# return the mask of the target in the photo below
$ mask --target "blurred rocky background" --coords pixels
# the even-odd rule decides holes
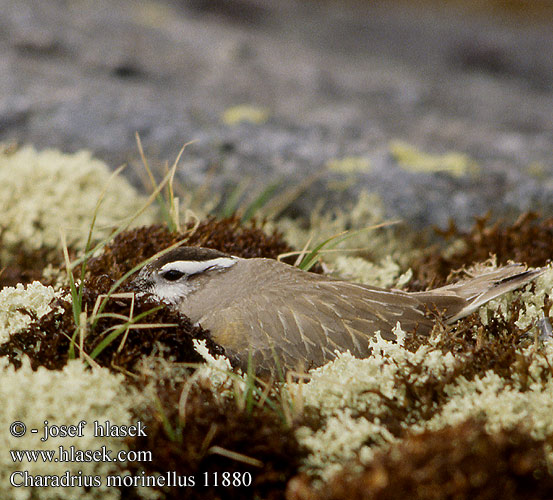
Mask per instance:
[[[450,216],[463,226],[491,208],[496,216],[512,216],[527,209],[539,209],[551,216],[553,185],[553,0],[514,1],[508,0],[399,2],[395,1],[221,0],[142,1],[122,0],[0,0],[0,141],[73,152],[85,147],[114,167],[122,163],[138,164],[139,157],[134,134],[138,131],[151,162],[161,170],[165,162],[171,163],[184,142],[193,141],[182,157],[179,178],[189,187],[206,183],[215,191],[230,193],[240,184],[249,197],[276,181],[282,189],[309,179],[313,181],[289,209],[294,213],[307,213],[318,199],[341,206],[363,189],[379,193],[389,216],[399,216],[419,228],[431,224],[446,225]],[[127,169],[130,177],[137,182],[133,169]]]

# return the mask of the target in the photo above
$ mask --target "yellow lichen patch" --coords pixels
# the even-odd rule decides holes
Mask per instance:
[[[389,146],[391,154],[395,160],[403,169],[417,173],[422,173],[443,172],[455,177],[461,177],[477,173],[479,169],[477,163],[465,154],[455,152],[451,152],[441,155],[434,155],[420,151],[413,146],[402,141],[392,141]]]
[[[144,198],[121,176],[110,179],[111,171],[102,161],[93,158],[89,152],[83,151],[73,154],[64,154],[55,150],[36,151],[33,147],[24,147],[13,152],[0,151],[0,203],[2,238],[2,262],[10,261],[10,252],[48,248],[60,248],[60,229],[66,230],[68,243],[84,247],[97,203],[103,190],[109,182],[102,205],[97,214],[95,237],[106,236],[117,225],[134,214],[144,203]],[[139,222],[146,223],[152,217],[144,216]]]
[[[338,173],[349,174],[361,172],[368,172],[371,168],[371,162],[369,158],[363,157],[351,156],[347,156],[347,157],[328,160],[326,164],[327,168]]]
[[[543,163],[539,162],[534,162],[527,165],[526,171],[529,175],[537,180],[542,181],[546,181],[550,179],[550,174],[547,168]]]
[[[258,107],[251,105],[236,105],[225,110],[222,116],[222,121],[227,125],[236,125],[242,123],[262,124],[266,122],[270,115],[269,111],[265,108]]]

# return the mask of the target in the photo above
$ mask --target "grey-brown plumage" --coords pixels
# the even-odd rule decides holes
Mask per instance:
[[[450,323],[467,315],[489,300],[529,282],[541,273],[541,269],[528,271],[521,265],[509,265],[464,282],[424,292],[410,293],[348,282],[307,272],[271,259],[241,259],[213,250],[194,247],[181,247],[169,252],[159,259],[144,267],[134,282],[138,290],[150,293],[177,308],[194,322],[209,330],[214,340],[224,348],[227,355],[245,369],[250,351],[257,370],[274,370],[278,363],[283,369],[308,368],[321,365],[335,357],[337,352],[348,350],[355,356],[362,357],[369,355],[369,340],[378,330],[385,339],[394,339],[393,329],[399,321],[404,331],[415,330],[418,334],[427,335],[435,322],[428,311],[441,311]]]

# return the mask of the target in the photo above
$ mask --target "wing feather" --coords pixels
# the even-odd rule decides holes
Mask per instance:
[[[397,290],[388,290],[338,280],[302,271],[270,259],[239,259],[236,264],[225,271],[226,280],[205,282],[203,296],[197,292],[195,302],[192,296],[187,307],[182,309],[211,332],[215,341],[225,348],[227,354],[245,369],[250,351],[259,370],[274,370],[276,363],[285,369],[295,369],[301,360],[305,367],[318,366],[334,358],[337,351],[349,351],[360,358],[369,355],[369,339],[378,331],[388,340],[394,340],[393,328],[399,322],[404,330],[425,334],[430,332],[434,322],[427,312],[435,310],[444,312],[449,321],[453,321],[469,313],[485,301],[532,280],[544,270],[526,271],[519,266],[510,266],[461,283],[426,292],[408,293]],[[248,287],[239,286],[246,276]]]
[[[267,286],[258,288],[253,295],[243,296],[215,312],[206,314],[199,322],[203,327],[217,333],[213,339],[225,347],[227,354],[245,368],[250,349],[257,369],[269,370],[274,366],[276,357],[280,365],[287,369],[296,369],[298,360],[305,360],[305,368],[320,365],[336,357],[336,351],[349,351],[356,356],[363,357],[369,355],[369,340],[378,330],[386,339],[395,339],[392,330],[398,321],[407,329],[421,328],[426,331],[432,326],[420,302],[407,294],[398,291],[394,293],[384,292],[360,285],[318,278],[315,286],[307,286],[302,281],[295,285],[288,282],[285,295],[281,286]],[[245,328],[253,324],[259,328]]]

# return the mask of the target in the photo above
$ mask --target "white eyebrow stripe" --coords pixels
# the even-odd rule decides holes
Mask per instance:
[[[161,267],[159,271],[161,273],[172,270],[178,271],[183,273],[186,275],[192,275],[200,273],[209,269],[219,269],[231,267],[237,262],[237,258],[233,257],[218,257],[218,258],[202,261],[176,261],[170,262]]]

